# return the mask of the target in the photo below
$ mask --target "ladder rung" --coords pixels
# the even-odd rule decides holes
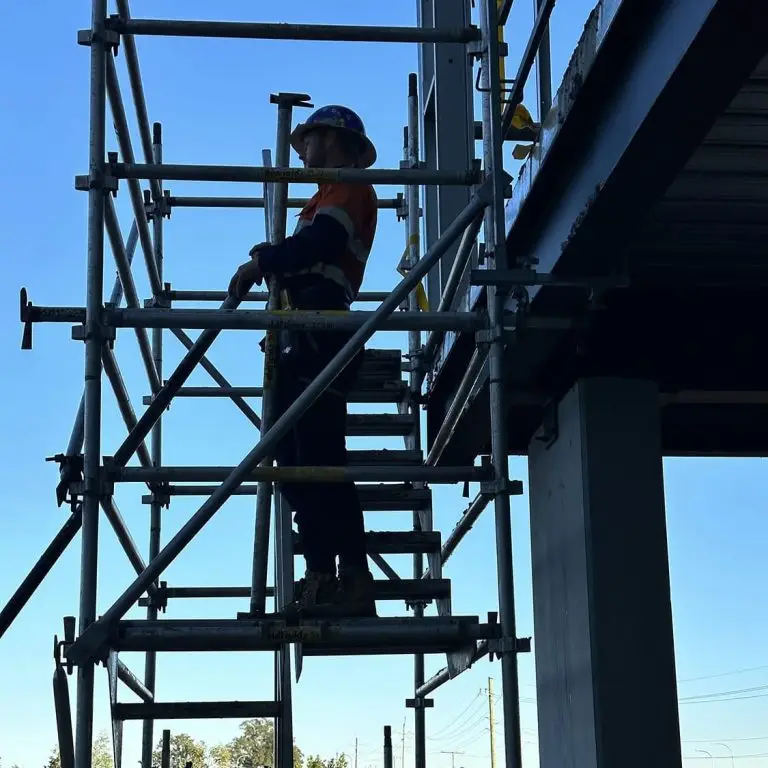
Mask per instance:
[[[500,624],[480,624],[478,617],[445,617],[352,619],[334,621],[310,620],[292,624],[278,618],[219,620],[125,620],[117,623],[110,639],[113,648],[120,651],[175,651],[179,652],[273,650],[286,643],[302,642],[304,652],[330,652],[341,654],[378,653],[405,653],[409,652],[440,653],[474,645],[476,640],[500,637]]]
[[[112,717],[116,720],[174,719],[253,718],[272,718],[280,715],[280,703],[273,701],[217,701],[210,702],[117,703],[112,706]]]
[[[421,531],[377,531],[366,533],[366,548],[369,553],[386,554],[405,554],[435,552],[439,552],[441,547],[441,536],[439,532]],[[303,554],[304,549],[299,536],[294,534],[294,554]]]
[[[408,434],[414,429],[415,419],[412,414],[405,413],[403,414],[348,414],[346,434],[352,436],[403,436]]]

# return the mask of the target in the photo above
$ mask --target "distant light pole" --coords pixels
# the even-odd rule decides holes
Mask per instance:
[[[732,749],[728,744],[724,743],[715,743],[715,746],[721,746],[727,749],[728,750],[730,755],[732,768],[735,768],[735,763],[733,750]]]
[[[699,749],[696,750],[696,751],[706,755],[709,757],[712,762],[713,767],[715,763],[715,761],[714,756],[709,752],[705,750]]]

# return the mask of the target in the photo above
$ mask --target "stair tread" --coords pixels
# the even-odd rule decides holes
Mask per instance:
[[[369,531],[365,533],[367,551],[371,553],[386,554],[403,554],[435,552],[439,552],[441,545],[441,534],[436,531]],[[294,554],[303,554],[304,549],[301,541],[297,534],[293,534]]]
[[[414,427],[416,421],[414,415],[409,413],[398,414],[384,413],[374,414],[348,414],[346,424],[346,434],[352,436],[403,436],[409,434]]]

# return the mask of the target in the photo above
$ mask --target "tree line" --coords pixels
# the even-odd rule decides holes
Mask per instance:
[[[227,743],[210,746],[185,733],[172,734],[170,742],[170,768],[186,768],[190,763],[192,768],[274,768],[274,744],[275,740],[274,723],[269,719],[252,719],[240,723],[240,734]],[[300,748],[294,744],[294,768],[350,768],[346,754],[338,753],[330,758],[324,758],[317,754],[304,755]],[[112,749],[108,735],[102,732],[94,741],[92,757],[92,768],[114,768]],[[61,768],[59,752],[55,747],[49,758],[45,768]],[[162,742],[160,738],[153,753],[153,766],[161,767]]]

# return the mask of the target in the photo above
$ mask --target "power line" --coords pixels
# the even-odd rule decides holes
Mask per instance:
[[[749,672],[760,671],[768,669],[768,665],[763,665],[754,667],[737,669],[730,671],[694,677],[678,679],[678,683],[692,682],[697,681],[725,677]]]
[[[460,712],[455,718],[446,725],[440,728],[433,736],[441,734],[444,731],[452,727],[473,705],[482,694],[483,693],[479,691],[476,695],[470,702],[465,709]]]

